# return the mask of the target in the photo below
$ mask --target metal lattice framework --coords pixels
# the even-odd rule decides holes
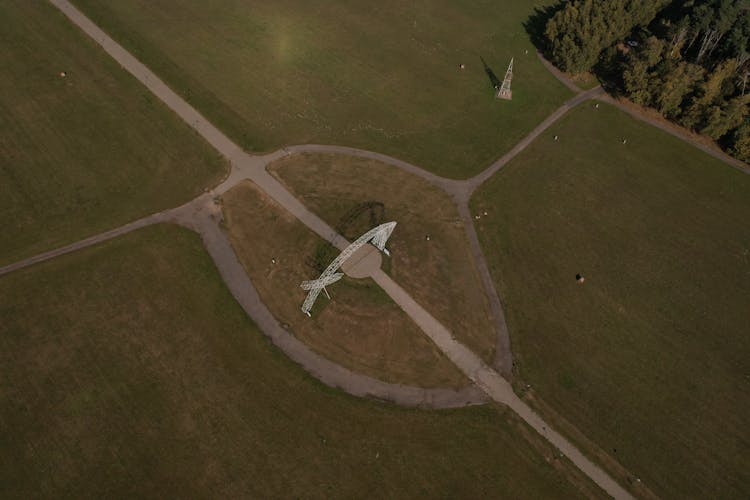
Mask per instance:
[[[326,295],[328,294],[325,287],[339,280],[343,277],[343,273],[336,272],[345,261],[349,258],[361,247],[369,242],[387,255],[390,255],[389,251],[384,247],[394,229],[397,223],[395,222],[389,222],[380,225],[368,231],[344,249],[338,257],[331,262],[318,279],[303,282],[300,286],[305,290],[310,290],[302,306],[302,311],[310,317],[310,311],[314,303],[321,291],[325,291]]]
[[[503,82],[500,89],[499,89],[496,97],[509,100],[512,98],[511,83],[512,78],[513,74],[513,59],[512,57]]]

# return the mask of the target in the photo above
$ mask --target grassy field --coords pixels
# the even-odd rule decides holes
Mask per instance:
[[[371,280],[344,279],[328,288],[332,296],[330,302],[322,293],[315,305],[311,319],[299,309],[307,293],[298,286],[304,280],[318,278],[323,268],[338,255],[337,251],[248,181],[235,187],[223,196],[226,227],[234,248],[263,300],[277,319],[295,335],[324,356],[356,371],[390,382],[427,387],[464,387],[470,382],[421,331],[415,323]]]
[[[445,0],[316,2],[301,0],[222,0],[207,2],[200,0],[74,0],[81,9],[247,150],[266,152],[291,143],[333,143],[375,150],[403,158],[443,175],[460,178],[474,174],[507,151],[571,94],[541,65],[522,25],[539,2],[522,0],[459,2]],[[511,57],[515,57],[513,101],[498,101],[479,57],[483,58],[501,80]]]
[[[417,177],[376,161],[345,156],[314,154],[300,154],[284,158],[269,165],[269,170],[310,209],[334,227],[342,226],[342,219],[346,219],[346,228],[339,231],[351,241],[379,223],[394,221],[398,224],[387,244],[392,254],[385,269],[410,295],[486,361],[491,361],[495,352],[496,336],[486,296],[469,250],[464,228],[451,198],[437,188]],[[382,205],[366,211],[353,220],[348,220],[347,214],[367,202],[376,202]]]
[[[633,119],[611,107],[586,104],[567,115],[479,190],[472,200],[474,210],[491,209],[491,215],[478,222],[479,235],[506,307],[516,363],[518,387],[533,386],[530,392],[586,435],[663,498],[747,498],[750,493],[750,306],[750,178],[673,137]],[[582,285],[575,281],[577,272],[587,279]]]
[[[551,459],[552,451],[506,410],[491,406],[447,411],[408,410],[349,397],[320,385],[269,344],[230,296],[196,234],[173,226],[156,226],[0,278],[0,483],[2,498],[64,497],[257,498],[453,497],[572,498],[582,495],[568,479],[589,488],[564,461]]]
[[[0,222],[3,228],[0,244],[0,265],[68,243],[186,201],[217,181],[224,171],[223,161],[195,134],[65,19],[56,9],[41,1],[11,0],[0,3],[0,15],[4,27],[0,32],[0,157]]]

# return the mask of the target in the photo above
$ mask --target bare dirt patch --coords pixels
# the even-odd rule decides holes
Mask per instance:
[[[269,165],[269,171],[276,177],[309,208],[349,238],[353,239],[378,223],[393,220],[399,222],[388,243],[392,255],[384,269],[425,308],[486,361],[490,361],[494,353],[496,339],[488,304],[466,240],[465,231],[454,204],[448,195],[421,179],[391,166],[374,160],[329,154],[298,154],[281,159]],[[373,207],[356,217],[358,207]]]
[[[460,387],[469,383],[453,364],[447,360],[398,306],[372,281],[345,278],[329,287],[332,301],[321,294],[313,310],[313,317],[309,318],[299,309],[307,293],[298,286],[304,280],[317,278],[320,271],[314,262],[327,262],[336,255],[336,251],[286,211],[262,193],[251,182],[244,182],[226,193],[223,198],[224,212],[229,235],[236,252],[263,300],[279,321],[295,335],[321,354],[351,369],[390,382],[427,387]]]

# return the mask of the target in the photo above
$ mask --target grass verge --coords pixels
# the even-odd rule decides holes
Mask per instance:
[[[394,155],[446,176],[464,178],[476,173],[509,150],[571,94],[542,66],[522,25],[535,7],[525,0],[465,2],[438,0],[368,2],[364,0],[312,4],[304,0],[221,0],[208,3],[200,0],[112,0],[74,0],[76,5],[243,147],[251,151],[270,151],[289,144],[330,143],[364,148]],[[498,79],[502,79],[511,57],[515,57],[513,101],[498,101],[479,57],[483,57]]]
[[[475,193],[472,202],[474,211],[489,208],[495,216],[479,220],[476,228],[507,310],[519,387],[531,384],[533,393],[662,497],[747,497],[750,492],[750,436],[746,422],[750,419],[750,339],[747,335],[750,313],[750,178],[662,131],[634,120],[611,106],[586,104],[570,112]],[[583,274],[586,283],[579,284],[574,276]]]
[[[225,163],[210,147],[50,4],[38,1],[10,0],[0,4],[4,28],[0,33],[0,135],[0,221],[4,230],[0,242],[0,266],[83,238],[187,201],[218,180],[225,171]]]
[[[420,178],[378,161],[341,155],[301,154],[287,157],[270,164],[268,169],[275,176],[310,209],[351,241],[379,223],[394,221],[398,223],[387,245],[392,253],[387,271],[412,297],[447,327],[457,337],[486,361],[491,362],[495,350],[496,338],[488,303],[466,239],[465,230],[450,196]]]
[[[317,383],[270,344],[231,297],[196,234],[173,226],[153,226],[79,252],[0,277],[0,463],[0,496],[9,498],[52,497],[269,498],[273,497],[346,498],[367,496],[436,497],[574,498],[582,495],[568,478],[586,490],[591,487],[566,462],[552,459],[552,450],[505,409],[489,406],[446,411],[409,410],[350,397]]]

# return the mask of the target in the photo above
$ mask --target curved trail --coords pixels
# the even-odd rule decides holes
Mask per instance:
[[[373,278],[414,320],[433,341],[485,394],[471,387],[458,391],[438,389],[428,390],[389,384],[354,373],[319,356],[282,328],[261,301],[218,224],[219,210],[212,202],[213,194],[221,194],[245,178],[251,180],[315,232],[341,249],[348,242],[295,198],[264,169],[267,164],[281,156],[306,149],[364,156],[384,161],[426,179],[452,195],[459,208],[483,283],[491,300],[498,329],[498,354],[495,364],[499,371],[510,373],[510,348],[501,303],[496,293],[474,229],[468,203],[471,193],[570,109],[587,99],[600,96],[602,89],[596,88],[576,95],[561,106],[509,152],[476,176],[464,181],[444,179],[400,160],[371,152],[334,146],[294,146],[263,156],[252,156],[247,154],[160,80],[157,76],[108,36],[66,0],[49,0],[69,19],[98,43],[109,54],[229,160],[231,167],[230,176],[208,195],[204,195],[181,207],[149,216],[121,227],[61,248],[0,268],[0,275],[89,246],[150,224],[169,221],[178,223],[198,231],[228,287],[241,305],[275,344],[312,374],[324,382],[360,396],[368,395],[405,404],[437,406],[453,406],[482,401],[485,395],[495,401],[506,405],[565,455],[607,493],[616,498],[632,498],[628,492],[557,432],[551,430],[539,416],[515,394],[507,380],[454,338],[452,334],[382,271],[374,272]]]
[[[260,299],[257,291],[239,262],[228,239],[219,226],[221,217],[220,210],[213,201],[213,194],[205,194],[184,205],[148,216],[115,229],[1,268],[0,276],[7,273],[106,241],[147,226],[160,223],[175,223],[200,233],[204,245],[228,288],[239,304],[276,346],[313,376],[328,386],[339,389],[356,396],[373,398],[411,407],[450,408],[486,403],[488,398],[482,391],[472,385],[459,390],[440,388],[425,388],[389,383],[351,371],[319,355],[287,331],[283,329]]]
[[[540,61],[551,74],[559,81],[569,89],[575,93],[579,93],[583,90],[579,87],[562,72],[549,61],[545,58],[541,52],[537,50],[536,53],[537,57]]]
[[[465,229],[470,249],[489,303],[495,325],[496,341],[494,368],[507,378],[512,376],[512,354],[509,333],[501,300],[494,284],[475,229],[469,207],[469,201],[472,194],[483,182],[491,177],[536,139],[542,133],[572,108],[589,99],[600,96],[603,92],[600,86],[573,97],[564,103],[526,136],[507,153],[487,167],[484,171],[466,180],[457,180],[441,177],[405,161],[384,154],[343,146],[310,144],[288,146],[282,150],[292,153],[312,152],[317,153],[331,153],[373,159],[396,167],[424,179],[452,196]]]
[[[282,327],[266,307],[239,261],[227,237],[218,224],[221,218],[220,208],[208,199],[184,208],[173,214],[175,221],[197,231],[201,236],[204,244],[215,263],[225,283],[234,297],[265,335],[290,358],[323,383],[332,387],[339,388],[353,395],[391,401],[406,406],[433,407],[442,408],[457,407],[486,402],[487,398],[481,391],[470,385],[458,391],[447,389],[427,389],[388,383],[352,371],[337,364],[318,354]]]

